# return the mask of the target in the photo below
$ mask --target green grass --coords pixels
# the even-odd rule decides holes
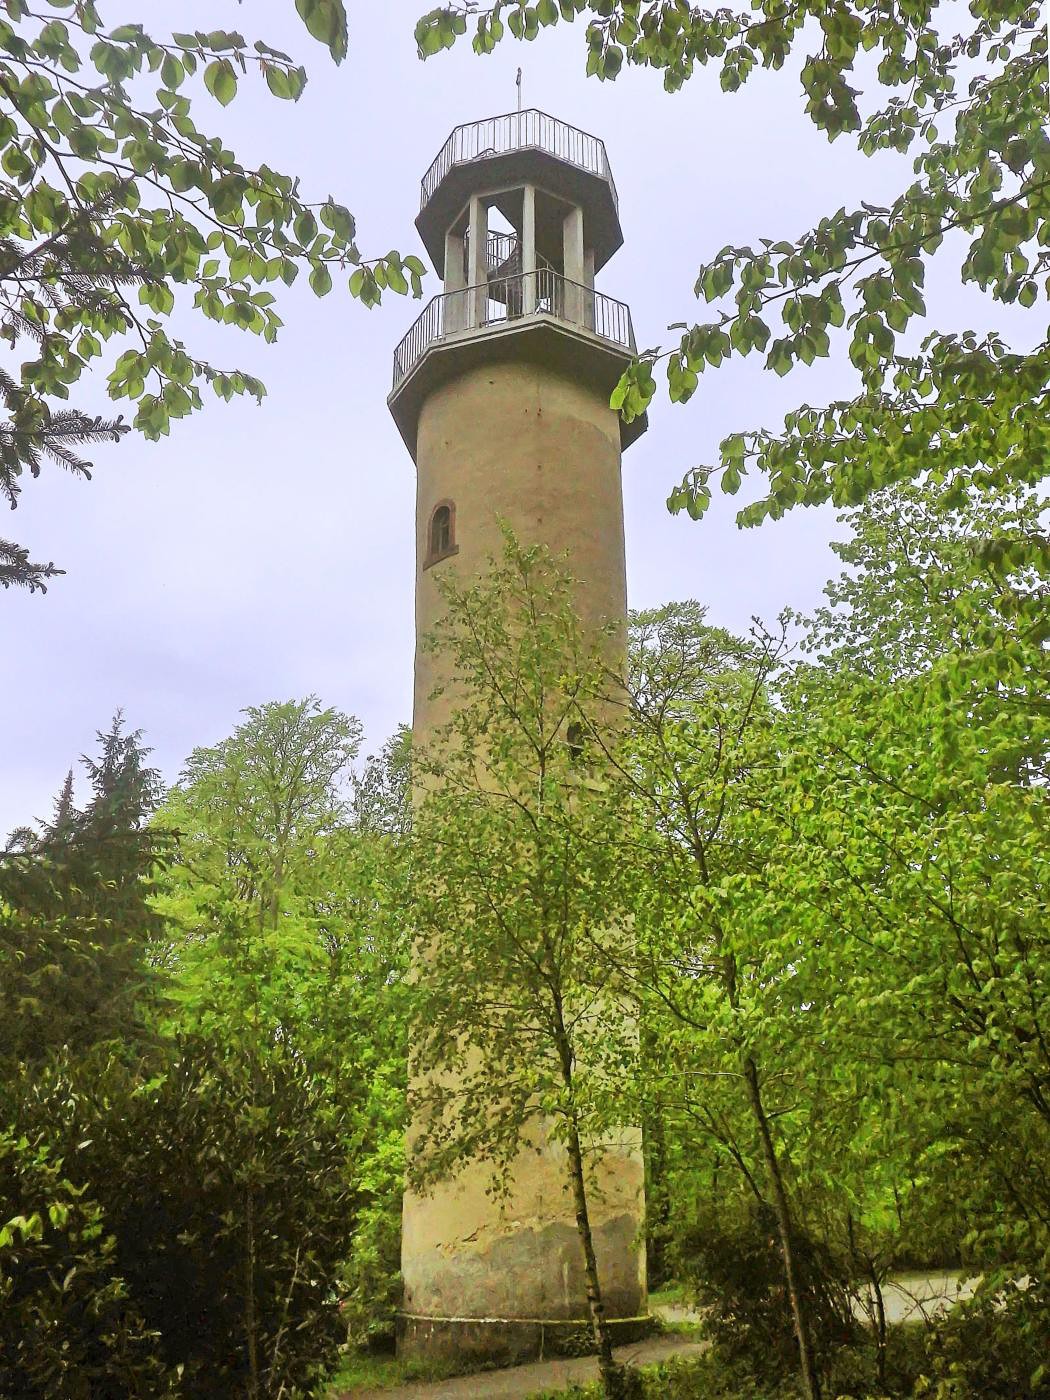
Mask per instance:
[[[670,1282],[659,1289],[649,1292],[649,1302],[651,1308],[666,1306],[689,1306],[693,1302],[686,1285],[675,1282]]]
[[[348,1352],[329,1382],[327,1400],[361,1389],[392,1389],[408,1383],[446,1380],[455,1375],[470,1373],[470,1368],[453,1362],[422,1358],[401,1359],[358,1351]]]
[[[325,1390],[318,1394],[317,1400],[335,1400],[342,1395],[365,1389],[386,1390],[413,1383],[435,1382],[498,1368],[493,1363],[419,1357],[403,1359],[390,1355],[375,1354],[364,1350],[352,1350],[347,1352]]]

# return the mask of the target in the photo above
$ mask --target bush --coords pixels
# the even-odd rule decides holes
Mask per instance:
[[[327,1091],[289,1051],[271,1047],[261,1060],[233,1054],[217,1043],[192,1038],[172,1047],[166,1063],[145,1082],[111,1061],[104,1066],[56,1066],[22,1089],[13,1108],[30,1149],[49,1154],[96,1205],[98,1235],[113,1237],[105,1261],[153,1340],[153,1355],[166,1374],[181,1368],[185,1393],[199,1400],[301,1395],[330,1370],[345,1335],[338,1312],[336,1281],[351,1240],[356,1211],[347,1164],[348,1126]],[[105,1325],[83,1308],[61,1306],[49,1346],[98,1347]],[[25,1261],[42,1278],[56,1275],[40,1261]],[[7,1342],[0,1364],[21,1364]],[[130,1384],[112,1396],[140,1394]]]
[[[924,1375],[916,1386],[914,1395],[932,1400],[965,1400],[978,1396],[983,1400],[1046,1400],[1050,1395],[1050,1289],[1045,1281],[1030,1280],[1026,1288],[1011,1280],[1004,1284],[990,1277],[974,1299],[960,1304],[930,1327],[926,1335]]]
[[[360,1166],[360,1186],[364,1197],[340,1282],[342,1313],[349,1343],[378,1353],[394,1351],[396,1311],[403,1291],[400,1270],[402,1206],[404,1171],[404,1125],[398,1112],[392,1126],[380,1125],[377,1144],[363,1151]]]
[[[101,1208],[67,1178],[46,1147],[31,1146],[27,1139],[4,1132],[0,1134],[0,1258],[0,1395],[29,1400],[60,1397],[64,1400],[147,1400],[180,1394],[176,1374],[164,1365],[159,1352],[157,1335],[149,1330],[117,1268],[115,1239],[106,1230]]]
[[[688,1282],[699,1306],[705,1311],[705,1330],[727,1364],[745,1363],[757,1378],[770,1379],[792,1375],[798,1365],[798,1352],[782,1259],[771,1210],[753,1208],[736,1221],[703,1220],[678,1240],[678,1275]],[[823,1358],[856,1341],[858,1331],[841,1274],[827,1250],[800,1234],[794,1240],[795,1255],[817,1356]]]

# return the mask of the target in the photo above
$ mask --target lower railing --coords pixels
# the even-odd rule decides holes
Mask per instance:
[[[440,294],[433,298],[399,344],[394,354],[393,385],[395,391],[430,346],[453,335],[535,315],[547,315],[584,329],[632,354],[636,349],[629,307],[625,304],[580,283],[567,279],[547,267],[533,272],[491,278],[484,284]]]

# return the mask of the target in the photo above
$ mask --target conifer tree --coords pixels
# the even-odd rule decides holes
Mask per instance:
[[[0,1061],[36,1062],[63,1045],[79,1051],[99,1042],[139,1037],[142,1030],[139,1001],[151,982],[148,947],[160,924],[147,902],[152,868],[171,838],[146,826],[161,793],[159,773],[147,765],[141,731],[126,732],[120,711],[107,732],[98,734],[99,756],[81,758],[92,787],[92,797],[82,811],[74,806],[72,769],[56,802],[54,815],[36,831],[24,826],[12,834],[0,861]]]

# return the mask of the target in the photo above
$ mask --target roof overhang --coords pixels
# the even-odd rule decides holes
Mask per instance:
[[[440,276],[444,276],[445,238],[472,194],[483,195],[530,184],[583,208],[587,246],[593,246],[597,272],[623,244],[616,194],[608,178],[585,170],[538,147],[526,147],[455,163],[449,169],[414,222],[430,258]]]
[[[512,360],[525,361],[557,369],[609,396],[633,357],[628,350],[546,314],[540,313],[495,327],[462,332],[431,343],[399,385],[389,394],[387,404],[408,449],[415,461],[418,420],[424,401],[434,390],[476,367]],[[649,423],[644,413],[628,424],[620,417],[621,452],[625,450],[645,432]]]

